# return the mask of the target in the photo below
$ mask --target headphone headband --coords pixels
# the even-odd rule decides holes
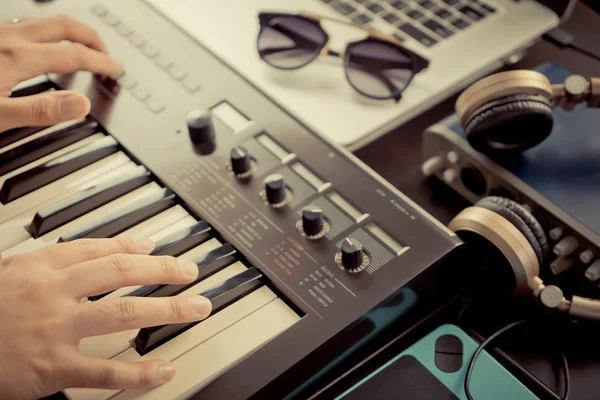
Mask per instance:
[[[572,75],[566,78],[564,84],[556,84],[552,85],[553,95],[553,106],[559,106],[567,110],[571,110],[580,103],[585,103],[589,107],[596,108],[600,107],[600,78],[592,78],[588,80],[579,75]]]
[[[580,103],[585,103],[589,107],[600,107],[600,78],[587,79],[580,75],[572,75],[566,78],[563,84],[553,84],[541,73],[528,70],[516,70],[498,73],[484,78],[467,88],[457,99],[455,110],[463,127],[467,124],[469,118],[474,111],[486,104],[507,96],[518,95],[539,95],[549,100],[555,106],[559,106],[567,110],[571,110]]]

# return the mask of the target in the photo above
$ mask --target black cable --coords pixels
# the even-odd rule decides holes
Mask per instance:
[[[552,42],[558,46],[562,48],[569,47],[584,54],[585,55],[596,60],[600,61],[600,55],[590,50],[584,48],[577,43],[574,36],[568,32],[560,28],[554,28],[542,36],[546,39]]]
[[[500,329],[479,345],[472,357],[469,364],[464,384],[464,389],[468,400],[474,400],[470,391],[470,382],[473,369],[474,369],[475,363],[480,354],[486,346],[502,334],[525,323],[534,320],[532,319],[525,319],[511,323]],[[566,355],[561,350],[564,366],[563,371],[565,386],[565,394],[562,400],[568,400],[570,396],[570,377]]]
[[[495,349],[488,350],[489,354],[498,359],[508,370],[512,374],[539,398],[558,400],[562,400],[559,394],[557,394],[536,376],[510,357],[509,355],[500,349],[494,348]],[[485,337],[472,328],[468,327],[466,322],[463,328],[472,338],[481,342],[485,340]],[[460,311],[458,317],[459,324],[463,321],[464,315],[471,306],[473,302],[467,302]]]

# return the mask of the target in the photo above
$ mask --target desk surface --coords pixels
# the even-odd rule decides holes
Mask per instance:
[[[422,161],[421,148],[421,134],[427,127],[454,111],[454,103],[457,96],[454,96],[443,103],[354,153],[386,179],[405,193],[443,223],[447,223],[468,203],[442,184],[438,182],[424,179],[420,172],[420,166]],[[592,59],[571,49],[561,49],[546,41],[542,40],[531,48],[527,56],[512,68],[519,69],[528,69],[547,61],[559,63],[572,71],[589,76],[600,76],[600,62]],[[572,387],[571,400],[598,399],[597,383],[600,376],[600,355],[593,359],[575,354],[567,354],[570,366]],[[585,4],[580,3],[576,6],[571,18],[562,26],[575,36],[580,45],[600,53],[600,15]],[[559,372],[545,358],[530,354],[518,356],[519,362],[551,388],[562,390]],[[599,343],[589,343],[593,347],[600,347]],[[552,355],[556,360],[556,353]]]

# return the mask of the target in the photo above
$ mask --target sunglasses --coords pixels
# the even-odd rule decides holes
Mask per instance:
[[[417,74],[429,66],[429,60],[403,46],[401,42],[390,36],[384,35],[369,28],[349,22],[305,13],[292,14],[288,13],[260,12],[259,17],[260,28],[257,41],[257,48],[261,59],[273,67],[284,70],[293,70],[306,66],[321,55],[337,57],[343,59],[346,79],[355,90],[366,97],[380,100],[395,99],[399,103],[403,91]],[[349,42],[341,53],[330,50],[328,46],[330,38],[321,25],[322,19],[356,27],[367,32],[367,37],[357,41]]]

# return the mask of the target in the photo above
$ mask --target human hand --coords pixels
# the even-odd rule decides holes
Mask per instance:
[[[126,297],[112,300],[81,303],[81,299],[127,286],[155,284],[180,284],[192,282],[198,277],[198,267],[192,262],[179,262],[175,258],[163,256],[148,256],[155,244],[148,239],[119,239],[82,240],[58,244],[37,252],[15,255],[0,261],[0,399],[36,399],[70,388],[97,388],[118,389],[151,388],[167,382],[176,374],[170,362],[157,360],[133,364],[87,357],[79,352],[79,341],[85,337],[166,324],[193,322],[206,318],[212,309],[210,301],[200,296],[177,296],[161,298]]]
[[[16,23],[0,21],[0,133],[13,128],[25,126],[44,126],[84,117],[90,111],[90,102],[85,96],[71,91],[58,91],[17,98],[9,98],[12,88],[19,83],[37,76],[49,73],[70,73],[82,70],[105,76],[117,76],[123,69],[123,63],[106,55],[106,47],[94,30],[85,24],[64,15],[46,18],[29,18]],[[70,40],[69,44],[59,43]]]

